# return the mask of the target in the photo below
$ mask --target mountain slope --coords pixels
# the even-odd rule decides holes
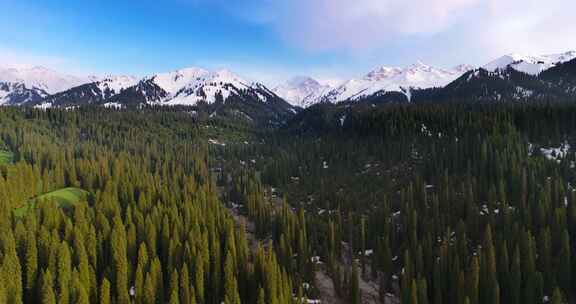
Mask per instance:
[[[505,69],[509,67],[521,72],[532,75],[536,75],[557,65],[571,60],[576,58],[576,50],[558,54],[541,55],[537,56],[518,54],[514,53],[505,55],[494,60],[482,67],[488,71],[493,72],[499,69]]]
[[[79,77],[63,74],[44,67],[35,66],[28,68],[0,68],[0,81],[5,82],[20,83],[24,84],[27,88],[37,88],[42,90],[49,94],[54,94],[94,80],[93,78],[87,77]]]
[[[481,68],[468,72],[443,88],[419,90],[413,92],[413,101],[417,103],[447,102],[553,102],[574,101],[576,97],[576,59],[561,63],[557,63],[552,67],[538,74],[533,75],[517,70],[515,66],[509,65],[504,69],[498,68],[492,71]]]
[[[435,89],[422,90],[414,92],[413,97],[414,102],[418,103],[425,102],[459,102],[463,101],[474,102],[497,102],[539,100],[552,96],[558,97],[561,93],[556,91],[553,87],[542,81],[536,76],[520,72],[511,67],[502,70],[498,69],[493,72],[480,68],[468,72],[443,88]]]
[[[195,105],[199,103],[203,103],[212,104],[216,102],[225,102],[231,97],[245,96],[247,91],[254,95],[250,97],[256,99],[262,102],[266,102],[268,97],[267,94],[261,94],[260,90],[263,86],[248,81],[228,70],[210,71],[198,68],[188,68],[173,72],[155,75],[145,80],[149,80],[155,84],[166,92],[166,97],[157,99],[154,101],[166,105]]]
[[[28,88],[24,83],[14,82],[6,82],[0,81],[0,105],[19,105],[24,103],[40,101],[41,100],[49,94],[41,89],[33,87],[34,88]]]
[[[252,83],[241,78],[228,70],[210,71],[198,68],[187,68],[172,72],[153,75],[139,80],[129,76],[109,77],[102,80],[81,85],[70,89],[27,104],[42,107],[66,107],[90,104],[119,107],[136,107],[144,105],[165,106],[191,106],[199,108],[198,110],[209,112],[210,117],[222,116],[238,118],[248,122],[255,121],[259,123],[274,124],[284,121],[296,111],[293,107],[264,86],[258,83]]]
[[[26,103],[36,103],[48,96],[91,81],[90,77],[78,77],[67,75],[39,66],[34,67],[20,68],[6,68],[0,67],[0,105],[20,105]]]
[[[322,97],[332,89],[332,87],[328,85],[323,85],[314,79],[309,77],[296,77],[274,88],[273,92],[291,104],[303,108],[308,107],[321,101]]]
[[[558,86],[567,94],[574,96],[576,95],[576,59],[574,59],[569,61],[555,66],[541,73],[539,76],[542,80],[555,83]]]
[[[59,106],[74,106],[92,104],[101,104],[116,95],[122,93],[125,89],[135,85],[137,82],[137,78],[130,76],[110,76],[101,80],[81,85],[62,92],[51,95],[43,99],[27,104],[30,105],[43,105],[44,107]]]
[[[412,90],[444,86],[459,77],[470,68],[469,66],[461,65],[449,70],[435,68],[419,62],[406,68],[388,67],[382,67],[372,71],[361,79],[353,79],[346,82],[324,95],[321,101],[334,103],[344,101],[353,101],[360,100],[377,96],[387,96],[386,92],[399,92],[405,95],[408,100],[410,100]]]

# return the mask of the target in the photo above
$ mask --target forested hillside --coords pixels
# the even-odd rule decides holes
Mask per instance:
[[[209,172],[207,145],[198,126],[185,112],[117,112],[96,107],[76,111],[40,111],[28,109],[0,108],[0,132],[2,155],[0,166],[0,303],[288,303],[292,301],[291,282],[286,271],[279,266],[274,252],[261,248],[250,251],[243,231],[237,228],[233,219],[220,201]]]
[[[576,283],[574,253],[576,238],[576,215],[574,185],[574,151],[576,109],[573,105],[489,106],[451,105],[367,107],[342,107],[322,105],[303,112],[284,129],[270,135],[262,145],[219,147],[223,164],[229,162],[230,171],[256,171],[263,183],[273,186],[277,196],[283,197],[300,219],[294,235],[305,233],[309,246],[305,252],[325,263],[313,269],[298,267],[305,277],[319,277],[319,270],[330,275],[341,303],[392,303],[397,298],[403,303],[535,303],[572,301]],[[270,232],[270,203],[247,203],[248,211],[262,231]],[[298,246],[277,247],[279,258],[303,253]],[[372,292],[366,285],[379,285],[379,299],[374,299]],[[281,244],[286,242],[273,231],[271,236]],[[295,262],[280,258],[289,268]],[[238,160],[230,161],[230,155],[235,155]]]

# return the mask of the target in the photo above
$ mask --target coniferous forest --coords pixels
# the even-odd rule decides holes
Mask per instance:
[[[0,107],[0,303],[196,303],[225,304],[342,303],[478,304],[483,303],[573,303],[576,299],[576,163],[576,106],[570,104],[426,105],[337,106],[320,104],[301,112],[282,126],[262,128],[233,120],[196,116],[180,108],[150,107],[118,110],[87,106],[69,110]]]

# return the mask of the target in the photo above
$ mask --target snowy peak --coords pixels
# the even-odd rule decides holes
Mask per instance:
[[[293,87],[314,87],[321,86],[321,84],[316,80],[310,77],[304,76],[296,76],[287,81],[286,84]]]
[[[158,74],[149,78],[153,80],[153,82],[170,94],[177,95],[182,89],[203,86],[208,84],[223,83],[231,84],[248,87],[247,82],[237,75],[228,70],[209,71],[201,68],[193,67],[189,67],[172,72]]]
[[[99,88],[103,95],[111,96],[118,94],[125,89],[133,86],[138,83],[138,79],[133,76],[108,76],[96,82]]]
[[[304,108],[316,103],[320,102],[321,97],[332,88],[328,85],[324,85],[311,77],[298,76],[289,80],[285,83],[276,87],[273,92],[287,101],[292,105]]]
[[[483,68],[489,71],[495,71],[499,69],[501,70],[510,67],[518,71],[532,75],[536,75],[557,65],[557,64],[566,62],[576,58],[576,51],[570,51],[564,53],[534,56],[515,53],[505,55],[494,60],[484,66]]]
[[[229,70],[210,71],[205,69],[194,67],[190,67],[170,72],[157,74],[140,79],[133,76],[108,76],[100,78],[90,77],[92,81],[55,94],[44,94],[45,98],[35,99],[30,104],[48,103],[57,106],[73,104],[106,104],[110,102],[122,104],[137,104],[141,103],[165,105],[195,105],[201,102],[211,104],[217,102],[223,103],[232,96],[241,96],[245,99],[253,99],[262,102],[278,98],[275,94],[260,84],[247,81]]]
[[[41,89],[35,88],[27,88],[23,83],[13,82],[0,82],[0,105],[19,105],[28,102],[32,102],[40,100],[49,95]]]
[[[191,83],[205,80],[205,79],[210,72],[206,70],[199,68],[193,67],[177,70],[172,72],[157,74],[151,77],[153,82],[170,94],[175,94],[181,89],[185,86]]]
[[[368,73],[364,78],[365,80],[372,81],[379,81],[397,76],[401,74],[403,70],[401,68],[393,67],[380,67]]]
[[[191,67],[172,72],[154,75],[150,79],[168,94],[161,102],[172,105],[194,105],[202,101],[209,103],[213,103],[219,101],[224,101],[234,94],[240,94],[242,90],[248,90],[252,88],[252,84],[229,70],[225,70],[209,71],[201,68]]]
[[[31,89],[35,88],[40,89],[49,94],[52,94],[63,91],[82,84],[90,82],[89,77],[78,77],[59,73],[50,69],[39,66],[32,66],[34,67],[18,68],[0,68],[0,81],[7,82],[24,84],[26,88]]]
[[[446,70],[433,67],[419,61],[405,68],[393,67],[381,67],[368,73],[363,79],[366,80],[376,82],[389,82],[389,84],[395,84],[400,86],[418,88],[425,88],[445,85],[447,80],[449,81],[455,79],[463,73],[469,70],[469,66],[465,65],[460,65],[451,70]]]
[[[467,72],[475,69],[475,67],[471,65],[465,64],[461,64],[452,68],[453,71],[464,74],[465,73]]]
[[[471,68],[469,65],[460,65],[452,69],[448,70],[436,68],[419,61],[405,68],[395,67],[380,67],[370,72],[360,79],[353,79],[346,82],[329,92],[323,97],[323,101],[332,102],[337,102],[349,100],[358,100],[378,93],[379,94],[390,92],[400,92],[410,99],[411,89],[422,89],[436,87],[442,87],[446,85],[459,77]]]

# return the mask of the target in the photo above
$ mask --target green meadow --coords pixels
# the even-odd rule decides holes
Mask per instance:
[[[12,152],[8,151],[0,150],[0,164],[3,164],[12,163],[14,159],[14,155]]]
[[[60,208],[69,208],[76,204],[83,199],[87,198],[88,192],[82,189],[71,187],[65,188],[46,193],[30,200],[23,206],[14,210],[15,216],[20,217],[24,216],[28,211],[36,207],[38,203],[50,200],[55,202]]]

